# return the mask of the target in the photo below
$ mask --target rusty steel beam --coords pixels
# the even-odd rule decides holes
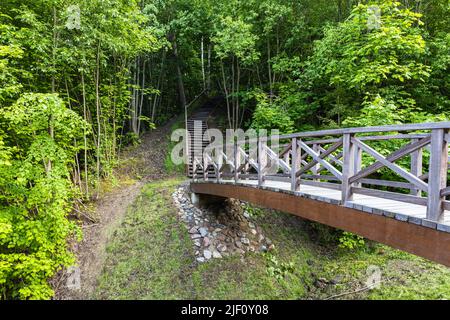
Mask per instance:
[[[364,237],[390,246],[428,259],[450,267],[450,233],[444,232],[410,223],[341,206],[320,201],[305,198],[286,193],[260,189],[261,188],[211,183],[199,183],[191,182],[191,191],[197,193],[238,199],[250,202],[261,206],[286,212],[296,215],[302,218],[317,222],[357,234]]]

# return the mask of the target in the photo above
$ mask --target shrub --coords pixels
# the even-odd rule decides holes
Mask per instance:
[[[53,292],[47,280],[64,266],[68,266],[74,263],[74,255],[68,250],[67,239],[72,236],[80,236],[80,231],[74,222],[69,221],[67,217],[69,212],[72,193],[69,170],[74,155],[78,150],[73,145],[73,139],[81,133],[85,124],[77,114],[65,107],[63,101],[55,94],[26,94],[13,105],[0,111],[0,293],[3,299],[47,299],[52,297]],[[7,129],[8,135],[2,133],[2,129]]]

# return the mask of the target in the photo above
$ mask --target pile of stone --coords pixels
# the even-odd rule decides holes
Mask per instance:
[[[262,231],[252,220],[250,216],[243,208],[242,204],[237,200],[229,199],[220,209],[216,207],[202,208],[198,208],[192,204],[186,186],[181,186],[172,194],[180,219],[185,223],[192,240],[197,261],[201,263],[214,258],[220,258],[231,255],[243,255],[247,252],[263,252],[274,249],[272,242],[263,235]]]

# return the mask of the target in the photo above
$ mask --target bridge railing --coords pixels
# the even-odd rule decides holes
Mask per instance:
[[[341,191],[341,204],[352,201],[355,194],[361,194],[426,206],[427,210],[426,219],[439,222],[443,217],[444,210],[450,210],[450,202],[446,199],[450,194],[448,183],[449,163],[450,121],[438,123],[427,123],[327,130],[298,133],[245,141],[238,141],[231,145],[206,149],[203,155],[194,159],[194,179],[198,179],[197,168],[203,168],[205,180],[211,179],[206,170],[210,165],[214,167],[216,181],[224,180],[237,182],[243,180],[257,180],[258,186],[263,186],[268,181],[282,181],[290,183],[291,191],[301,191],[302,184],[323,187]],[[257,142],[257,148],[252,149],[245,146],[250,142]],[[275,140],[281,143],[272,146],[269,142]]]

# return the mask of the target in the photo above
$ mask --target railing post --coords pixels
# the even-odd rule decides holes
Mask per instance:
[[[233,154],[234,158],[234,177],[235,183],[237,183],[239,178],[238,167],[239,167],[238,160],[238,152],[237,141],[234,141],[234,150]]]
[[[292,138],[291,149],[291,191],[297,191],[297,185],[298,187],[296,174],[299,169],[299,160],[302,158],[299,155],[298,149],[302,150],[298,148],[297,139],[298,138]]]
[[[354,174],[358,173],[361,169],[362,161],[362,150],[356,146],[354,146],[354,161],[353,174]],[[359,187],[361,187],[361,183],[355,183],[354,186]]]
[[[263,149],[263,145],[262,138],[260,137],[258,137],[257,157],[258,167],[258,186],[260,187],[263,185],[264,181],[264,177],[263,173],[265,165],[264,166],[263,159],[263,154],[264,150]]]
[[[448,146],[448,143],[445,139],[446,130],[442,129],[433,129],[431,133],[430,164],[429,162],[428,194],[427,210],[426,219],[428,220],[435,221],[439,221],[444,210],[443,206],[443,202],[445,198],[441,196],[441,190],[446,187],[447,179]]]
[[[343,133],[343,161],[342,184],[341,186],[342,190],[342,203],[344,204],[348,201],[353,200],[353,194],[351,188],[352,187],[349,182],[349,178],[354,175],[355,169],[355,147],[351,140],[354,134]]]
[[[411,153],[411,164],[410,168],[411,174],[416,175],[414,176],[419,177],[422,175],[423,157],[423,151],[424,150],[420,149],[416,151]],[[410,194],[421,197],[422,193],[421,190],[415,187],[414,187],[410,189]],[[412,144],[420,140],[418,139],[412,139]]]

